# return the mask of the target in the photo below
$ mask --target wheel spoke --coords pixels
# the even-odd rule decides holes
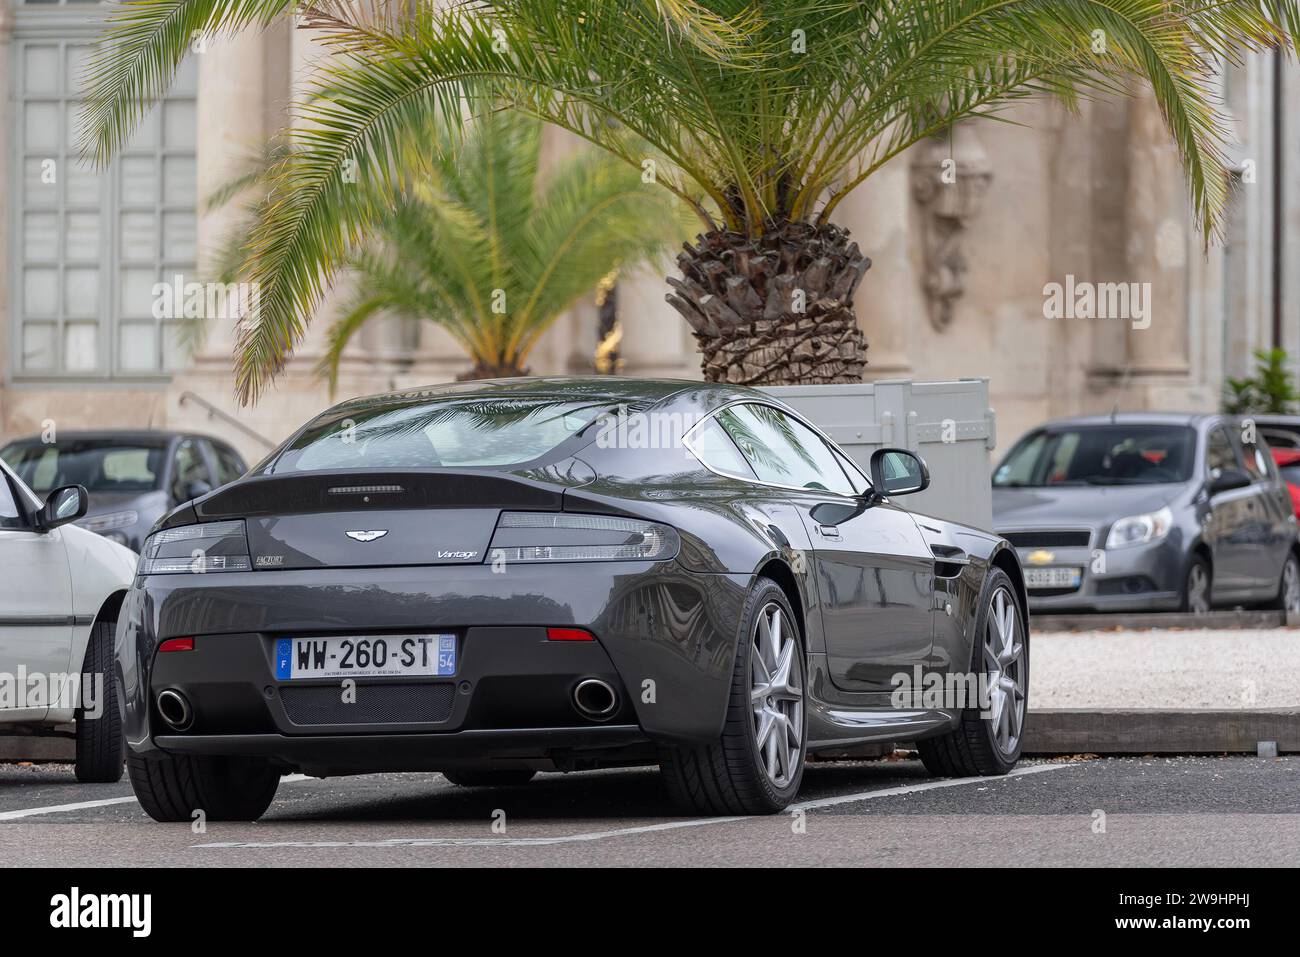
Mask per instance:
[[[770,782],[779,787],[787,787],[795,775],[802,753],[803,722],[802,659],[796,634],[787,634],[782,609],[772,602],[759,613],[752,637],[750,703],[753,716],[755,748]]]
[[[791,772],[791,752],[788,731],[788,721],[782,714],[779,718],[774,736],[777,747],[777,756],[778,762],[777,777],[778,781],[788,780]]]

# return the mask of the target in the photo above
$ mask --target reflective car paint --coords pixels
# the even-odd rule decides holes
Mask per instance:
[[[955,711],[899,711],[890,705],[887,675],[912,668],[967,667],[976,611],[987,568],[996,562],[1020,586],[1019,564],[1009,546],[994,535],[935,519],[917,518],[891,502],[777,488],[713,473],[686,450],[602,446],[591,428],[536,461],[505,469],[446,469],[276,474],[274,454],[239,482],[180,507],[158,522],[161,528],[243,516],[254,555],[282,554],[287,564],[241,573],[141,576],[128,597],[117,636],[127,736],[132,749],[268,755],[314,773],[438,763],[491,755],[577,761],[642,755],[657,741],[709,741],[720,733],[737,646],[741,607],[758,576],[769,576],[785,589],[800,621],[808,667],[809,743],[812,748],[940,733],[955,725]],[[271,635],[356,633],[444,630],[456,633],[464,654],[457,699],[437,721],[303,725],[292,720],[272,668]],[[478,512],[504,508],[621,515],[671,525],[681,537],[680,551],[671,561],[513,565],[502,575],[481,555],[437,563],[435,550],[479,552],[489,520]],[[693,421],[739,399],[774,404],[751,390],[693,383],[576,379],[585,390]],[[504,706],[503,688],[558,688],[593,669],[617,682],[624,704],[615,720],[597,724],[539,701],[526,715]],[[192,730],[163,734],[151,702],[163,683],[181,688],[200,703]],[[475,383],[405,394],[422,400],[471,392],[575,388],[575,379]],[[586,628],[609,663],[566,657],[593,653],[541,640],[548,625]],[[404,499],[348,493],[345,507],[330,505],[331,491],[377,484],[377,474]],[[839,505],[838,543],[822,541],[814,508]],[[158,642],[194,635],[195,653],[156,656]],[[347,529],[387,529],[390,534],[368,544],[347,540]],[[346,403],[328,413],[340,418],[381,398]],[[456,515],[454,523],[429,522],[430,515]],[[427,535],[422,562],[412,562]]]

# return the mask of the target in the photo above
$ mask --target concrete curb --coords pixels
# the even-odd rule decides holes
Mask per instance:
[[[1023,753],[1027,755],[1096,754],[1211,754],[1228,753],[1257,754],[1260,742],[1274,742],[1278,753],[1300,753],[1300,707],[1255,710],[1049,709],[1030,711]],[[71,738],[18,735],[0,737],[0,761],[72,762],[76,746]],[[878,758],[894,750],[893,744],[871,744],[839,749],[818,755],[817,760],[861,760]]]
[[[1031,631],[1055,631],[1173,629],[1262,629],[1300,626],[1300,615],[1278,611],[1237,610],[1233,611],[1217,611],[1202,615],[1178,613],[1083,613],[1071,615],[1031,614]]]
[[[1060,754],[1083,753],[1108,754],[1171,754],[1256,753],[1260,742],[1274,742],[1278,753],[1300,753],[1300,708],[1248,710],[1204,710],[1104,709],[1082,710],[1048,709],[1029,712],[1023,754]]]
[[[24,735],[0,735],[0,761],[9,762],[17,762],[21,761],[71,763],[75,760],[75,742],[72,738],[52,736]]]

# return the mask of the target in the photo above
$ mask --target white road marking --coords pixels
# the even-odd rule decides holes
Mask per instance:
[[[119,797],[33,808],[13,810],[0,812],[0,821],[16,820],[34,816],[70,812],[129,803],[136,803],[138,799],[133,795]],[[307,775],[296,774],[283,777],[280,784],[311,780]]]
[[[724,824],[747,820],[761,820],[763,816],[728,816],[693,819],[609,830],[546,837],[465,837],[399,838],[364,841],[306,841],[222,842],[191,845],[197,849],[357,848],[456,846],[547,846],[586,842],[687,828]],[[791,805],[784,813],[814,810],[843,804],[916,793],[934,789],[973,784],[988,784],[1001,779],[973,777],[935,780],[917,784],[832,796]],[[1003,778],[1017,777],[1074,766],[1066,763],[1027,766],[1013,770]]]
[[[129,796],[59,805],[0,812],[0,821],[15,820],[38,815],[61,813],[135,802],[137,798]]]

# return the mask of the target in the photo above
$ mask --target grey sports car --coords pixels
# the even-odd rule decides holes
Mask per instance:
[[[257,818],[271,802],[281,773],[292,769],[319,776],[383,770],[438,770],[461,785],[523,784],[537,771],[656,763],[679,804],[700,813],[765,813],[784,808],[797,795],[807,754],[852,743],[916,740],[927,767],[944,775],[1005,773],[1018,761],[1024,729],[1029,657],[1026,600],[1016,552],[993,534],[910,513],[892,500],[929,484],[924,463],[906,450],[878,450],[865,476],[843,451],[789,408],[758,391],[692,382],[576,378],[507,380],[445,386],[344,402],[309,422],[243,479],[177,508],[153,528],[121,615],[117,646],[130,777],[143,807],[158,820]]]

